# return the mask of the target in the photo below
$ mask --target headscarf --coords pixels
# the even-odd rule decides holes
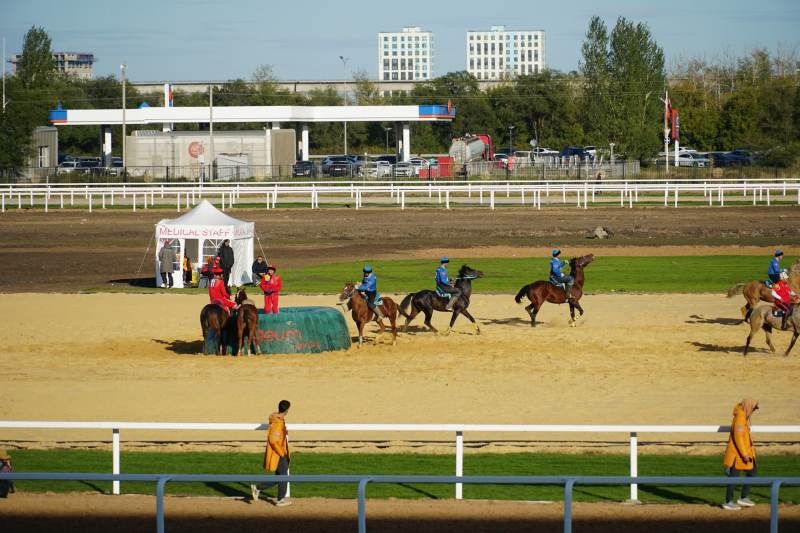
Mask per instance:
[[[743,399],[740,405],[745,413],[746,417],[749,419],[752,415],[758,405],[758,401],[752,398],[748,397]]]

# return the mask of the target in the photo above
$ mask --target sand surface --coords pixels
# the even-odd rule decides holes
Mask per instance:
[[[254,502],[249,498],[192,498],[166,496],[165,501],[165,530],[170,531],[190,531],[194,533],[257,532],[267,531],[296,532],[351,532],[357,530],[357,501],[319,498],[296,499],[291,507],[278,508],[265,501]],[[563,503],[535,503],[531,502],[424,500],[367,500],[366,521],[368,531],[395,532],[530,532],[563,532]],[[156,501],[153,496],[114,496],[74,493],[70,494],[14,494],[7,500],[0,500],[4,532],[11,533],[37,531],[79,532],[150,532],[154,530]],[[625,533],[642,531],[707,533],[768,531],[769,505],[760,505],[734,513],[706,505],[667,504],[625,505],[610,503],[574,503],[573,508],[573,526],[575,532],[610,532]],[[781,505],[779,510],[780,532],[798,531],[800,527],[800,506]]]
[[[369,326],[366,346],[336,353],[249,357],[202,356],[198,316],[207,296],[160,294],[0,294],[0,320],[7,326],[0,331],[0,375],[4,376],[0,420],[188,422],[265,422],[281,398],[293,402],[289,423],[661,424],[729,425],[733,406],[748,395],[762,402],[753,425],[800,425],[797,386],[800,375],[800,350],[788,357],[772,356],[759,332],[754,342],[756,350],[745,358],[741,353],[749,327],[738,324],[742,301],[717,294],[685,295],[588,295],[581,301],[586,313],[575,328],[568,328],[568,308],[547,304],[535,329],[510,295],[474,295],[470,308],[484,332],[477,337],[466,319],[458,318],[453,334],[437,336],[425,330],[419,317],[393,347],[389,335],[375,342],[376,325]],[[467,434],[468,451],[560,450],[573,452],[594,449],[627,452],[627,435],[572,434],[568,435]],[[343,449],[325,441],[352,440],[344,449],[372,451],[389,441],[388,451],[427,451],[452,453],[453,435],[436,433],[400,434],[340,434],[294,431],[291,438],[296,449]],[[123,448],[262,450],[263,435],[255,432],[177,432],[123,431]],[[96,446],[108,448],[111,431],[61,430],[3,430],[0,445],[25,447]],[[690,447],[693,453],[718,453],[727,435],[640,435],[640,442],[654,444],[644,451],[686,453],[689,441],[702,441]],[[760,453],[798,452],[793,435],[758,435]],[[335,296],[282,296],[283,306],[335,305]],[[778,350],[788,347],[789,333],[775,334]],[[435,314],[433,325],[445,329],[450,315]]]

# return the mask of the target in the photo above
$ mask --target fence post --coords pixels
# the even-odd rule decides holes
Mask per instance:
[[[460,477],[463,476],[463,431],[456,431],[456,476]],[[462,499],[462,495],[463,483],[456,483],[455,490],[455,499]]]
[[[112,455],[113,459],[112,470],[112,474],[120,474],[120,440],[119,429],[113,429],[112,448]],[[116,480],[112,482],[112,493],[116,495],[120,495],[120,482]]]
[[[401,193],[401,210],[404,210],[405,204],[405,190],[402,190]]]
[[[676,183],[675,189],[674,206],[676,209],[678,205],[678,201],[679,187]]]
[[[358,489],[358,529],[359,533],[366,533],[365,501],[365,494],[366,486],[373,478],[364,478],[359,482]]]
[[[89,211],[91,214],[92,210],[92,194],[89,194],[88,198],[89,204]]]
[[[630,432],[630,477],[638,477],[638,465],[637,432]],[[630,487],[630,497],[631,501],[638,501],[638,484],[632,483]]]
[[[133,193],[133,210],[135,213],[136,209],[136,193]]]
[[[446,190],[446,209],[450,209],[449,191],[449,190],[450,189]]]
[[[180,199],[181,197],[181,193],[179,192],[177,192],[177,202],[176,200],[177,207],[177,211],[180,212],[180,207],[181,203]]]
[[[770,521],[770,533],[778,533],[778,509],[779,497],[778,499],[780,485],[782,484],[783,480],[777,480],[771,484]]]
[[[587,205],[588,201],[587,202],[588,190],[588,183],[584,183],[584,209],[587,209]],[[593,192],[593,202],[594,200],[594,190]],[[587,179],[588,181],[588,176]]]
[[[767,206],[770,206],[770,190],[771,189],[767,188]]]
[[[157,533],[164,533],[164,489],[166,482],[170,480],[173,476],[166,476],[159,479],[157,486]]]
[[[493,211],[494,207],[494,190],[493,188],[490,192],[490,200],[491,208]]]
[[[572,533],[572,497],[573,486],[575,482],[575,478],[571,478],[566,481],[565,487],[564,508],[564,533]]]

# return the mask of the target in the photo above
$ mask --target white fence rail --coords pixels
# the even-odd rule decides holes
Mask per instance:
[[[730,433],[730,426],[601,425],[516,425],[472,424],[288,424],[286,428],[294,432],[310,431],[351,433],[356,432],[426,432],[455,433],[456,476],[463,476],[463,433],[572,433],[627,434],[630,442],[630,477],[638,477],[638,434],[646,433]],[[150,430],[173,431],[199,430],[210,431],[266,431],[270,424],[234,423],[186,423],[90,422],[0,421],[0,428],[35,429],[112,429],[113,474],[120,474],[120,430]],[[755,433],[786,434],[800,434],[800,425],[784,425],[780,426],[754,426],[751,430]],[[632,483],[630,487],[631,500],[638,500],[638,484]],[[462,483],[455,483],[455,499],[462,499]],[[120,494],[119,481],[113,481],[113,494]]]
[[[434,195],[448,210],[451,203],[487,205],[494,210],[497,197],[506,196],[508,205],[512,201],[540,209],[543,197],[555,197],[545,203],[574,205],[586,209],[601,194],[603,205],[609,205],[612,197],[619,195],[620,205],[632,208],[641,194],[648,204],[663,197],[663,205],[678,207],[679,201],[697,202],[701,192],[711,205],[725,206],[725,199],[770,204],[778,195],[789,201],[792,197],[800,205],[800,179],[779,181],[769,180],[719,180],[698,182],[683,180],[674,183],[655,180],[625,181],[621,180],[585,181],[507,181],[466,182],[449,181],[378,183],[357,182],[255,183],[242,183],[219,185],[167,185],[137,184],[111,185],[105,184],[65,185],[0,185],[1,210],[40,205],[47,211],[51,208],[64,208],[65,202],[74,207],[76,198],[84,200],[90,212],[96,208],[105,209],[119,201],[133,210],[155,205],[158,196],[160,205],[174,204],[178,212],[190,208],[204,198],[220,201],[223,210],[243,201],[261,200],[268,209],[277,207],[279,197],[295,199],[306,197],[311,209],[318,208],[320,196],[339,200],[349,194],[357,209],[363,206],[364,196],[388,196],[403,210],[407,204],[420,203],[429,204]]]

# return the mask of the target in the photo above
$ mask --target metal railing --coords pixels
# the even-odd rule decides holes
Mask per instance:
[[[337,432],[441,432],[455,434],[455,499],[462,499],[462,483],[457,479],[463,475],[464,433],[586,433],[625,434],[629,437],[630,449],[630,475],[633,480],[638,476],[638,434],[646,433],[730,433],[730,426],[672,426],[638,425],[489,425],[467,424],[290,424],[286,427],[293,432],[302,431]],[[160,430],[164,431],[185,430],[230,431],[267,431],[269,424],[221,423],[153,423],[131,422],[57,422],[35,421],[0,421],[0,428],[53,429],[112,429],[112,473],[120,474],[120,430]],[[769,433],[800,433],[800,425],[788,426],[757,426],[752,428],[752,432]],[[630,486],[631,500],[638,500],[638,487],[635,481]],[[112,490],[115,495],[120,493],[119,483],[115,482]]]
[[[620,476],[465,476],[375,475],[194,475],[168,474],[75,474],[53,473],[13,473],[0,475],[0,479],[19,480],[94,481],[156,482],[156,521],[157,533],[164,533],[164,490],[167,482],[233,483],[287,482],[304,483],[358,483],[358,533],[366,533],[366,488],[369,483],[388,483],[451,484],[457,481],[470,484],[535,485],[564,485],[564,507],[563,532],[568,533],[572,532],[572,493],[575,485],[628,485],[635,481],[641,484],[680,485],[726,485],[733,484],[770,485],[770,533],[778,533],[778,512],[779,492],[781,485],[800,485],[800,477],[756,477],[748,478],[708,477],[679,477],[651,476],[639,478]]]

